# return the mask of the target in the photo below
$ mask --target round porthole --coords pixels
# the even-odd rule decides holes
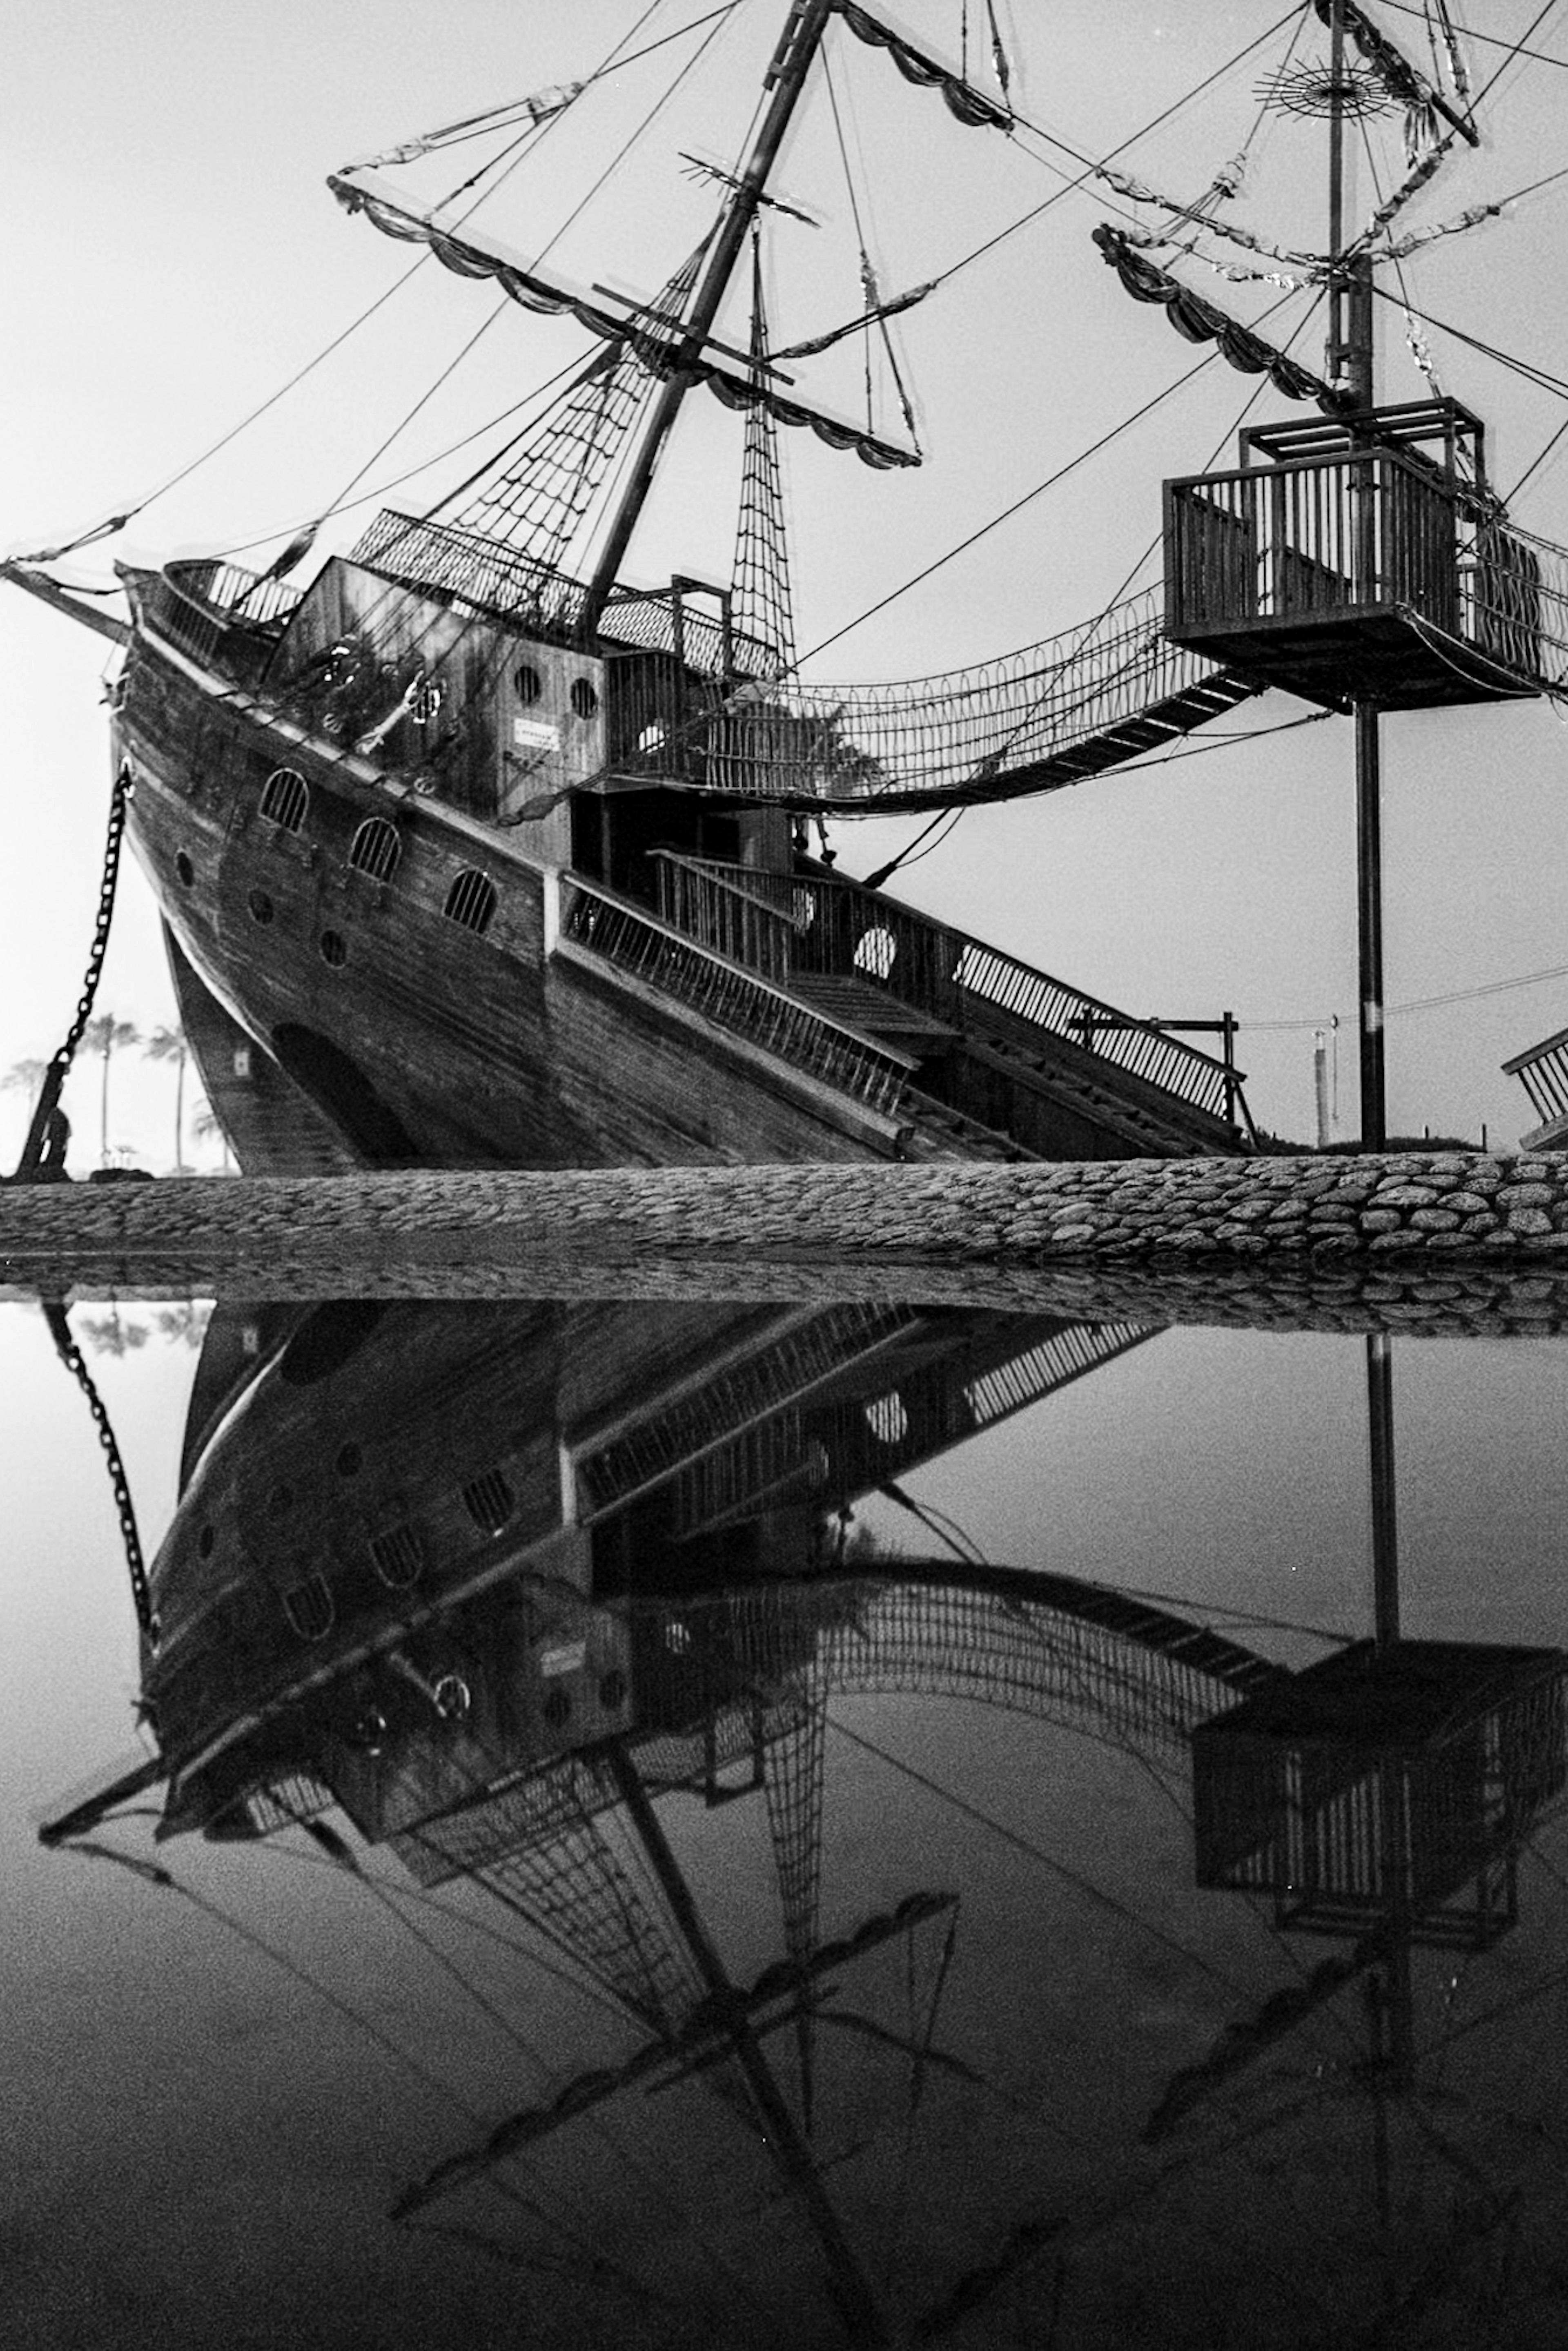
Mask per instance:
[[[319,942],[319,951],[323,960],[331,967],[340,967],[346,962],[348,951],[346,943],[341,935],[334,930],[329,929],[322,932]]]
[[[528,664],[520,664],[513,674],[514,689],[517,701],[527,706],[538,702],[542,695],[543,685],[539,673]]]
[[[892,933],[879,925],[871,928],[862,934],[855,947],[852,959],[854,970],[870,978],[885,981],[891,972],[897,952],[897,945]]]
[[[570,696],[571,707],[578,716],[586,719],[591,717],[599,707],[599,698],[597,691],[591,681],[585,677],[580,677],[572,683]]]
[[[865,1418],[872,1432],[882,1445],[891,1446],[900,1442],[907,1433],[908,1422],[906,1411],[896,1391],[892,1391],[863,1406]]]
[[[188,854],[183,851],[177,853],[175,860],[175,870],[181,883],[187,887],[193,884],[194,878],[194,867]]]
[[[263,925],[270,924],[274,918],[274,904],[267,893],[256,888],[249,893],[247,902],[249,913],[256,923]]]

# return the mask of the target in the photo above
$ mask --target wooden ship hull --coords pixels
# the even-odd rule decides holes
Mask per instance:
[[[713,758],[685,755],[686,774],[651,777],[625,756],[695,684],[667,653],[600,637],[593,653],[438,599],[395,571],[335,559],[303,598],[209,565],[124,574],[135,616],[115,713],[116,758],[132,785],[128,834],[165,916],[180,1008],[211,1099],[244,1166],[254,1170],[399,1165],[558,1166],[958,1157],[1106,1157],[1237,1149],[1243,1113],[1235,1071],[798,853],[789,812],[715,788]],[[468,707],[450,687],[424,775],[401,670],[370,681],[331,675],[356,608],[393,611],[392,634],[426,639],[442,625],[470,642]]]

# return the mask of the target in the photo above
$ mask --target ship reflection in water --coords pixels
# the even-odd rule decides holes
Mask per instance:
[[[146,1901],[185,1891],[209,1965],[214,1920],[281,1977],[323,2086],[304,2168],[320,2216],[259,2289],[309,2302],[308,2339],[337,2343],[1267,2345],[1561,2342],[1562,2106],[1553,2062],[1568,1968],[1521,1912],[1563,1918],[1554,1838],[1564,1784],[1564,1656],[1553,1646],[1401,1637],[1389,1424],[1373,1434],[1376,1563],[1365,1637],[1330,1640],[1144,1597],[1153,1562],[1111,1583],[992,1562],[902,1479],[1155,1340],[1145,1327],[917,1307],[347,1303],[217,1311],[192,1395],[179,1507],[154,1563],[141,1698],[157,1754],[47,1823],[52,1846],[131,1858]],[[265,2094],[246,2162],[263,2247],[297,2190],[268,2169]],[[222,2228],[246,2230],[244,2193],[214,2187]]]

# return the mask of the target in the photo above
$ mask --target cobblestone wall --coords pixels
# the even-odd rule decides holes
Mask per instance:
[[[810,1166],[538,1175],[460,1173],[0,1188],[0,1286],[18,1294],[191,1294],[286,1298],[329,1295],[624,1296],[826,1300],[859,1295],[1117,1318],[1352,1330],[1371,1328],[1555,1332],[1568,1326],[1568,1158],[1437,1153],[1364,1157],[998,1165]]]

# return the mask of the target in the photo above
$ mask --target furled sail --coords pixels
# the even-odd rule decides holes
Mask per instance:
[[[789,426],[808,426],[831,448],[852,450],[862,461],[881,470],[919,465],[919,453],[787,395],[774,381],[759,380],[743,364],[727,364],[709,348],[694,356],[684,349],[680,329],[635,306],[615,307],[616,298],[544,274],[501,245],[465,226],[461,235],[399,202],[396,194],[366,172],[332,174],[328,184],[349,211],[362,214],[382,233],[403,241],[425,243],[444,266],[464,277],[494,278],[509,298],[544,314],[569,314],[596,336],[631,348],[649,371],[664,380],[681,372],[702,383],[727,406],[742,411],[762,403],[777,421]]]
[[[855,0],[839,0],[838,15],[848,29],[865,44],[887,49],[899,71],[914,84],[938,87],[949,111],[962,123],[976,127],[990,127],[1010,131],[1014,121],[1009,109],[978,89],[960,73],[917,47],[905,35],[883,24]]]
[[[1126,291],[1139,301],[1163,304],[1176,330],[1191,342],[1213,340],[1230,365],[1249,374],[1267,373],[1276,389],[1290,399],[1316,401],[1327,413],[1336,413],[1354,404],[1348,397],[1186,287],[1140,252],[1124,233],[1103,223],[1091,233],[1107,263],[1114,267]]]

